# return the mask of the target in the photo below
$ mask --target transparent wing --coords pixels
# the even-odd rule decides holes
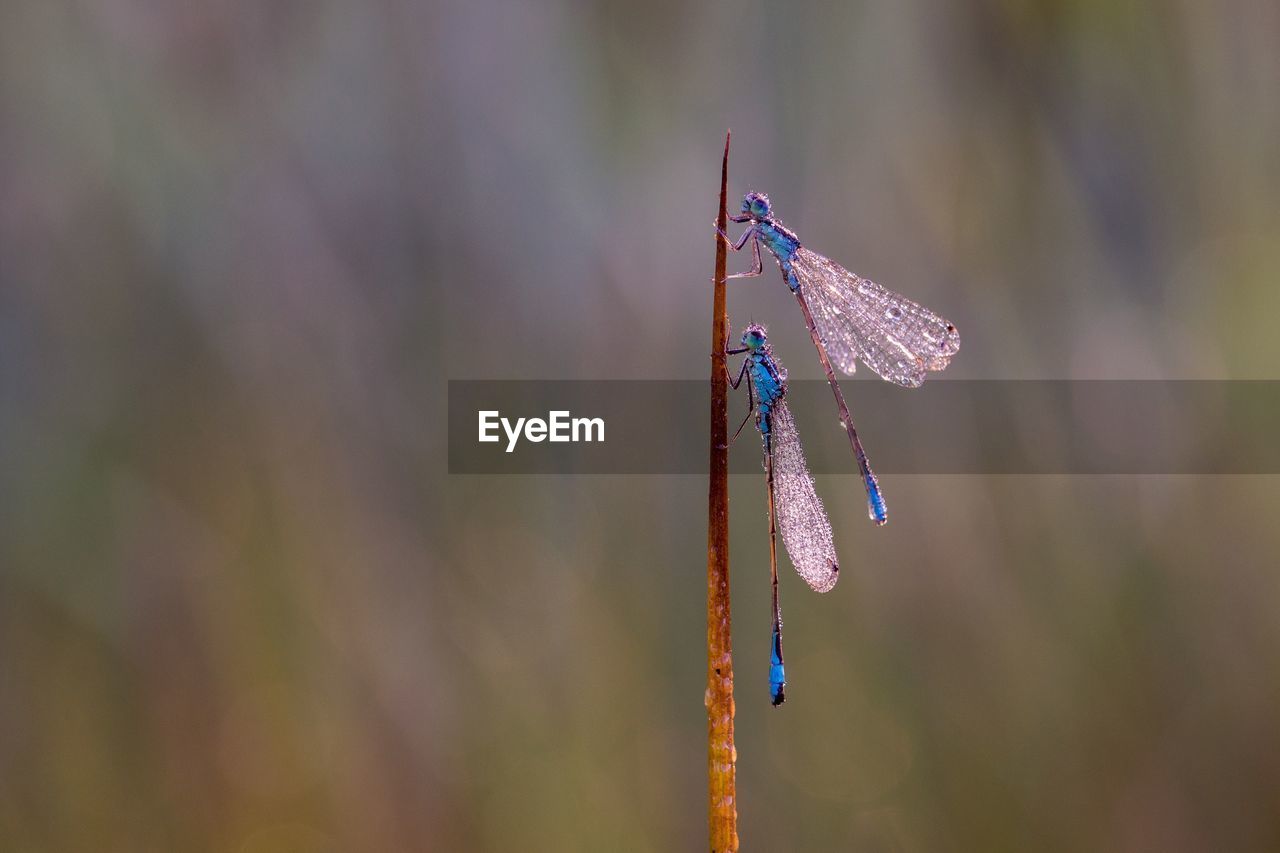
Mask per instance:
[[[776,522],[787,552],[798,573],[814,591],[822,593],[832,590],[838,579],[839,566],[834,548],[832,530],[826,511],[816,493],[803,453],[792,416],[784,400],[779,400],[772,410],[772,445],[774,476],[774,497]]]
[[[833,363],[846,373],[854,373],[859,358],[883,379],[908,387],[917,387],[925,380],[926,372],[943,370],[959,349],[959,333],[951,323],[917,303],[850,272],[826,257],[801,247],[790,262],[800,284],[800,293],[812,311],[819,334]]]

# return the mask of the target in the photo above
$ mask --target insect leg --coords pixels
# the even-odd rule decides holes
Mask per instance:
[[[713,226],[717,233],[730,249],[734,251],[740,251],[754,231],[754,227],[746,229],[736,243],[728,236],[726,232],[719,227],[718,223],[713,222]]]
[[[748,380],[748,385],[749,407],[748,412],[730,440],[730,447],[738,437],[756,409],[756,405],[753,392],[753,386],[750,380]],[[738,382],[741,384],[742,374],[740,374]],[[746,367],[746,363],[744,359],[744,372]]]
[[[753,235],[753,258],[754,264],[751,270],[744,272],[728,275],[726,279],[733,279],[759,276],[763,271],[763,266],[758,235],[753,228],[746,232]]]

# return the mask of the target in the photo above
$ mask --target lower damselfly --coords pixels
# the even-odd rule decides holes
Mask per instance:
[[[785,400],[787,373],[772,355],[764,327],[753,323],[743,331],[740,349],[726,349],[727,355],[747,354],[736,379],[729,379],[733,388],[738,389],[745,375],[748,381],[749,411],[735,435],[739,434],[753,413],[762,439],[768,498],[769,546],[773,619],[771,640],[770,692],[773,705],[780,705],[785,699],[785,675],[782,646],[782,623],[778,586],[776,535],[780,532],[787,552],[797,572],[814,591],[824,593],[832,589],[838,580],[839,566],[834,547],[831,524],[809,473],[792,414]]]

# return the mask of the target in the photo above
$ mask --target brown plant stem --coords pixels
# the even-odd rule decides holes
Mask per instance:
[[[716,246],[711,345],[711,381],[707,577],[707,687],[705,698],[708,717],[708,807],[711,853],[737,853],[739,846],[737,827],[733,681],[729,568],[728,506],[728,381],[725,350],[728,333],[726,286],[727,246],[718,234],[714,237]],[[730,137],[727,132],[723,157],[717,225],[722,233],[727,227],[727,167]]]

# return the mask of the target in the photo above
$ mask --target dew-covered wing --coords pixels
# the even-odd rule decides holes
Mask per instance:
[[[906,387],[918,387],[924,380],[927,372],[943,370],[959,349],[960,341],[958,331],[950,322],[917,303],[850,272],[826,257],[800,247],[790,263],[800,283],[800,293],[812,311],[819,334],[833,363],[846,373],[854,373],[859,359],[884,379]]]
[[[810,476],[791,413],[784,399],[774,406],[772,417],[772,443],[775,515],[785,548],[798,573],[813,590],[823,594],[833,588],[837,581],[839,568],[834,546],[831,524]]]

